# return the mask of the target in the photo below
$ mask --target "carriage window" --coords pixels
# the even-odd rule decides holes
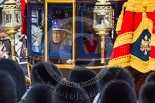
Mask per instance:
[[[88,53],[86,54],[91,53],[96,53],[94,54],[100,53],[100,37],[98,36],[93,28],[93,6],[90,6],[88,9],[88,7],[84,9],[83,14],[83,23],[82,21],[83,29],[83,53]]]
[[[94,5],[92,4],[85,4],[87,5],[80,4],[79,9],[78,17],[79,16],[80,17],[78,25],[78,29],[79,37],[78,41],[79,49],[78,51],[79,57],[100,57],[100,37],[98,36],[93,28],[93,9]]]
[[[93,28],[93,12],[94,4],[79,4],[78,14],[77,14],[79,18],[78,23],[78,27],[77,31],[79,36],[78,39],[78,57],[82,57],[86,58],[90,57],[91,58],[100,58],[101,56],[101,46],[100,37]],[[108,58],[109,60],[112,50],[113,46],[111,37],[109,36],[111,35],[107,35],[105,38],[105,55],[106,59]]]
[[[31,37],[30,42],[30,44],[31,52],[40,53],[43,51],[43,26],[44,18],[43,11],[43,7],[37,6],[32,5],[32,6],[29,7],[31,8],[30,11],[31,9],[30,14],[30,19],[31,17],[30,22],[30,28],[31,26],[30,33],[30,39]]]
[[[73,16],[72,11],[72,4],[51,4],[51,7],[49,11],[50,11],[48,16],[52,18],[50,20],[49,18],[50,23],[49,26],[50,24],[49,32],[50,38],[49,38],[50,43],[49,52],[50,50],[49,56],[60,57],[71,57],[72,51],[72,27],[73,23],[71,22],[73,21],[72,14]]]

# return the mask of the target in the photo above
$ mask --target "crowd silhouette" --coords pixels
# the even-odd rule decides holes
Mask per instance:
[[[40,62],[34,65],[31,72],[31,83],[28,88],[26,85],[25,76],[22,67],[16,62],[10,59],[2,58],[0,60],[0,85],[1,83],[0,90],[0,103],[155,103],[155,73],[153,72],[147,77],[145,82],[141,88],[138,95],[135,90],[135,85],[133,81],[132,77],[129,71],[123,68],[115,67],[108,67],[101,69],[99,73],[97,73],[92,70],[85,67],[79,66],[75,66],[68,76],[68,80],[64,79],[60,69],[53,64],[46,62]]]

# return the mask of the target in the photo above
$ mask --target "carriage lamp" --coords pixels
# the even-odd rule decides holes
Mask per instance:
[[[4,6],[2,12],[2,23],[3,27],[8,31],[6,32],[10,35],[11,41],[11,56],[14,61],[15,59],[15,35],[20,27],[21,27],[21,19],[22,21],[21,14],[21,10],[20,5],[16,5],[17,1],[16,3],[16,0],[7,0],[4,4]]]
[[[113,10],[111,4],[111,3],[106,0],[98,0],[95,5],[94,8],[93,12],[94,16],[93,28],[94,28],[97,33],[101,38],[101,63],[103,64],[107,63],[105,61],[105,36],[108,34],[112,27],[112,18]]]

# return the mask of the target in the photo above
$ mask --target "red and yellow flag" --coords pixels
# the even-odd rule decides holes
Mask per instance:
[[[113,52],[111,56],[111,60],[109,62],[109,66],[114,66],[125,67],[130,66],[134,68],[140,72],[145,73],[155,69],[155,1],[153,0],[128,0],[123,6],[123,8],[121,14],[117,23],[116,31],[118,32],[118,36],[116,39],[115,44],[114,42]]]

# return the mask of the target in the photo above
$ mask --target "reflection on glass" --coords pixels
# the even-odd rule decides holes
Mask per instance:
[[[95,53],[100,53],[100,37],[98,36],[93,28],[93,5],[92,7],[90,6],[85,6],[83,12],[83,19],[84,17],[82,24],[83,26],[82,31],[83,29],[82,35],[83,33],[83,41],[79,41],[79,42],[83,42],[83,46],[82,50],[83,48],[82,53],[90,54],[88,53],[93,53],[97,54]]]
[[[16,26],[21,25],[21,20],[20,15],[21,15],[19,11],[15,11],[14,16],[14,25]]]
[[[52,26],[51,35],[50,48],[50,52],[53,53],[71,53],[72,41],[72,27],[73,23],[72,22],[73,18],[72,20],[72,5],[70,4],[53,4],[51,10],[52,10],[52,14],[49,15],[50,18],[52,18]]]
[[[5,14],[6,16],[6,21],[5,19],[6,23],[5,21],[5,26],[11,26],[12,24],[11,20],[12,22],[11,14]]]
[[[109,12],[105,13],[102,13],[102,16],[100,13],[100,16],[97,12],[95,15],[97,16],[95,16],[97,19],[95,26],[96,27],[110,27],[109,20],[110,20],[109,16]]]
[[[32,11],[31,18],[31,22],[34,23],[38,23],[38,12],[37,8],[33,8]]]
[[[31,41],[32,45],[31,43],[32,47],[31,50],[35,52],[38,52],[39,53],[43,51],[43,43],[42,45],[43,39],[43,27],[42,29],[41,25],[38,24],[38,19],[41,19],[42,21],[40,22],[44,21],[42,20],[42,16],[39,15],[38,13],[40,13],[42,15],[42,13],[43,12],[37,12],[41,9],[37,7],[32,7],[31,20]]]
[[[42,48],[41,42],[42,43],[43,30],[39,28],[39,27],[35,25],[31,25],[31,38],[32,42],[31,40],[32,44],[32,50],[36,52],[41,52]]]
[[[9,27],[19,26],[18,27],[21,25],[21,19],[20,14],[21,16],[21,11],[15,10],[14,12],[9,10],[5,11],[3,11],[3,17],[5,17],[1,19],[3,19],[3,25]]]

